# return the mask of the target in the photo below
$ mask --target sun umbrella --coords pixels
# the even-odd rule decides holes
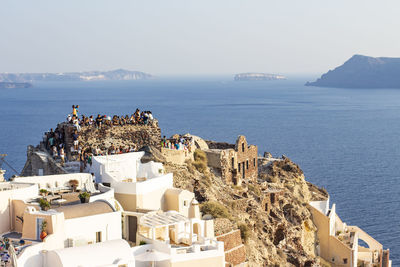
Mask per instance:
[[[170,259],[170,255],[160,252],[153,250],[149,250],[145,252],[136,256],[135,255],[135,260],[143,262],[152,262],[152,266],[154,266],[154,262],[162,261]]]

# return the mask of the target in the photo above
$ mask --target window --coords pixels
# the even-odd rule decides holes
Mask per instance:
[[[246,169],[249,169],[249,161],[247,159],[246,164]]]
[[[245,150],[245,147],[243,142],[242,144],[242,152],[246,151]]]
[[[189,201],[185,200],[183,202],[184,207],[187,207],[188,206],[188,202]]]
[[[253,162],[253,166],[256,167],[256,159],[254,157]]]
[[[240,166],[242,165],[239,163],[238,164],[238,172],[242,171],[241,170]]]
[[[101,236],[102,238],[101,231],[97,232],[96,233],[96,243],[102,242],[102,239]]]
[[[234,157],[232,157],[231,162],[232,168],[234,168]]]
[[[344,258],[343,261],[344,264],[347,264],[348,263],[348,259],[346,258]]]
[[[274,204],[275,202],[275,195],[276,194],[272,193],[271,192],[270,199],[271,204]]]

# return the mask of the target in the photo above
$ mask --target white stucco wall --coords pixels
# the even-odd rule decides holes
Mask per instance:
[[[146,164],[139,163],[138,168],[139,166],[138,170],[137,177],[145,177],[149,179],[156,177],[162,176],[163,174],[163,164],[161,163],[150,161],[152,162],[144,163]]]
[[[102,232],[102,242],[109,240],[122,239],[121,212],[111,212],[107,213],[90,216],[83,217],[70,219],[65,219],[65,232],[66,238],[71,238],[80,241],[84,241],[91,242],[95,243],[96,239],[96,232]]]
[[[51,188],[53,188],[63,186],[69,186],[69,181],[72,180],[78,180],[79,184],[78,188],[82,188],[85,183],[89,182],[93,179],[92,178],[91,174],[87,173],[72,173],[70,174],[49,175],[43,176],[33,176],[16,178],[15,181],[18,182],[31,183],[35,183],[39,185],[39,188],[48,188],[49,184]]]
[[[98,190],[102,193],[99,194],[90,196],[89,202],[93,202],[99,200],[104,200],[108,201],[115,209],[115,202],[114,193],[114,189],[109,187],[104,186],[101,184],[99,184],[98,186]]]
[[[45,257],[46,259],[44,267],[67,267],[88,266],[92,267],[99,266],[117,266],[125,264],[129,267],[135,267],[134,256],[129,245],[125,240],[120,239],[111,241],[84,246],[77,248],[69,248],[50,251],[46,253]]]
[[[171,248],[166,244],[158,243],[140,246],[134,247],[131,249],[135,257],[139,255],[153,249],[170,255],[171,259],[163,261],[157,263],[157,266],[162,267],[167,267],[174,263],[181,262],[185,264],[184,266],[190,266],[194,264],[199,260],[209,259],[216,258],[221,258],[220,263],[217,267],[223,267],[225,258],[224,243],[219,241],[215,243],[214,249],[206,250],[201,250],[201,245],[193,245],[194,252],[188,253],[182,253],[181,248]],[[147,266],[145,262],[136,261],[136,267],[143,267]],[[216,265],[212,265],[213,267]]]
[[[335,230],[336,216],[336,204],[333,204],[329,215],[329,235],[334,236],[335,236],[336,228]]]
[[[327,200],[323,201],[311,201],[309,204],[321,212],[325,215],[326,215],[329,210],[329,197]]]
[[[0,233],[4,233],[10,231],[12,226],[11,221],[12,216],[11,212],[11,200],[15,199],[24,200],[32,198],[38,196],[38,186],[35,184],[31,184],[11,182],[5,182],[0,184],[0,188],[8,188],[12,186],[14,189],[8,190],[0,191]]]
[[[38,244],[31,245],[24,249],[17,259],[17,263],[18,267],[43,267],[43,257],[41,253],[39,252],[43,250],[43,243],[36,243]]]
[[[94,173],[98,182],[105,182],[109,183],[109,177],[103,177],[104,173],[109,173],[109,176],[113,177],[116,181],[120,181],[126,179],[136,179],[137,175],[138,167],[138,163],[140,159],[146,152],[134,152],[128,153],[115,155],[99,156],[93,157],[93,163],[91,167],[90,171]]]
[[[157,190],[161,189],[165,190],[173,187],[173,176],[171,173],[165,175],[154,178],[141,182],[119,182],[112,185],[116,193],[127,194],[142,194],[150,193]]]

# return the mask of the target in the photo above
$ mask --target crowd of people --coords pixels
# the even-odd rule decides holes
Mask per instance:
[[[164,135],[161,141],[161,147],[170,149],[179,150],[183,150],[191,152],[191,147],[192,139],[191,137],[181,136],[174,138],[174,137],[167,139]]]
[[[137,108],[134,114],[129,115],[125,115],[120,116],[114,115],[113,117],[106,115],[102,115],[98,114],[96,118],[92,115],[89,116],[81,115],[81,118],[79,118],[78,111],[79,105],[73,105],[72,108],[73,108],[72,115],[70,113],[67,117],[67,122],[73,124],[76,128],[79,133],[81,127],[86,126],[94,126],[98,129],[106,126],[109,127],[115,126],[134,125],[146,125],[150,122],[154,120],[154,118],[151,111],[141,111]]]
[[[49,132],[44,133],[43,140],[43,142],[47,150],[50,152],[54,159],[59,158],[60,158],[62,166],[64,164],[65,160],[65,150],[64,135],[62,131],[60,131],[58,127],[57,127],[54,131],[52,127]]]
[[[67,115],[67,122],[74,125],[75,129],[71,135],[72,145],[70,148],[69,154],[75,158],[71,160],[79,160],[81,172],[91,165],[93,156],[110,155],[134,152],[139,148],[133,142],[129,147],[117,146],[111,143],[109,147],[89,147],[79,142],[80,138],[81,127],[92,126],[98,129],[104,127],[108,127],[128,125],[146,125],[154,119],[151,111],[141,111],[138,109],[131,115],[119,116],[115,115],[111,118],[110,116],[97,114],[97,117],[81,115],[81,119],[79,119],[78,110],[80,105],[72,105],[72,114]],[[57,127],[55,130],[51,129],[43,135],[43,142],[46,148],[55,160],[59,159],[63,167],[65,162],[72,159],[67,159],[66,147],[65,142],[66,139],[63,132]]]

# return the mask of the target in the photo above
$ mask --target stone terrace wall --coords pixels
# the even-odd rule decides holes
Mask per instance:
[[[246,260],[246,251],[241,238],[240,230],[238,229],[222,235],[216,237],[218,241],[224,241],[225,260],[228,264],[228,266],[235,266],[245,262]]]
[[[158,125],[158,121],[154,120],[150,125],[140,125],[108,126],[104,126],[100,129],[97,129],[93,126],[82,127],[79,133],[79,144],[83,147],[90,147],[94,148],[98,146],[100,148],[108,148],[112,144],[117,147],[122,146],[126,148],[135,144],[138,150],[144,146],[152,146],[161,151],[161,131]],[[57,126],[64,132],[67,155],[70,151],[70,148],[73,144],[72,135],[75,130],[73,125],[66,123],[62,123]]]

